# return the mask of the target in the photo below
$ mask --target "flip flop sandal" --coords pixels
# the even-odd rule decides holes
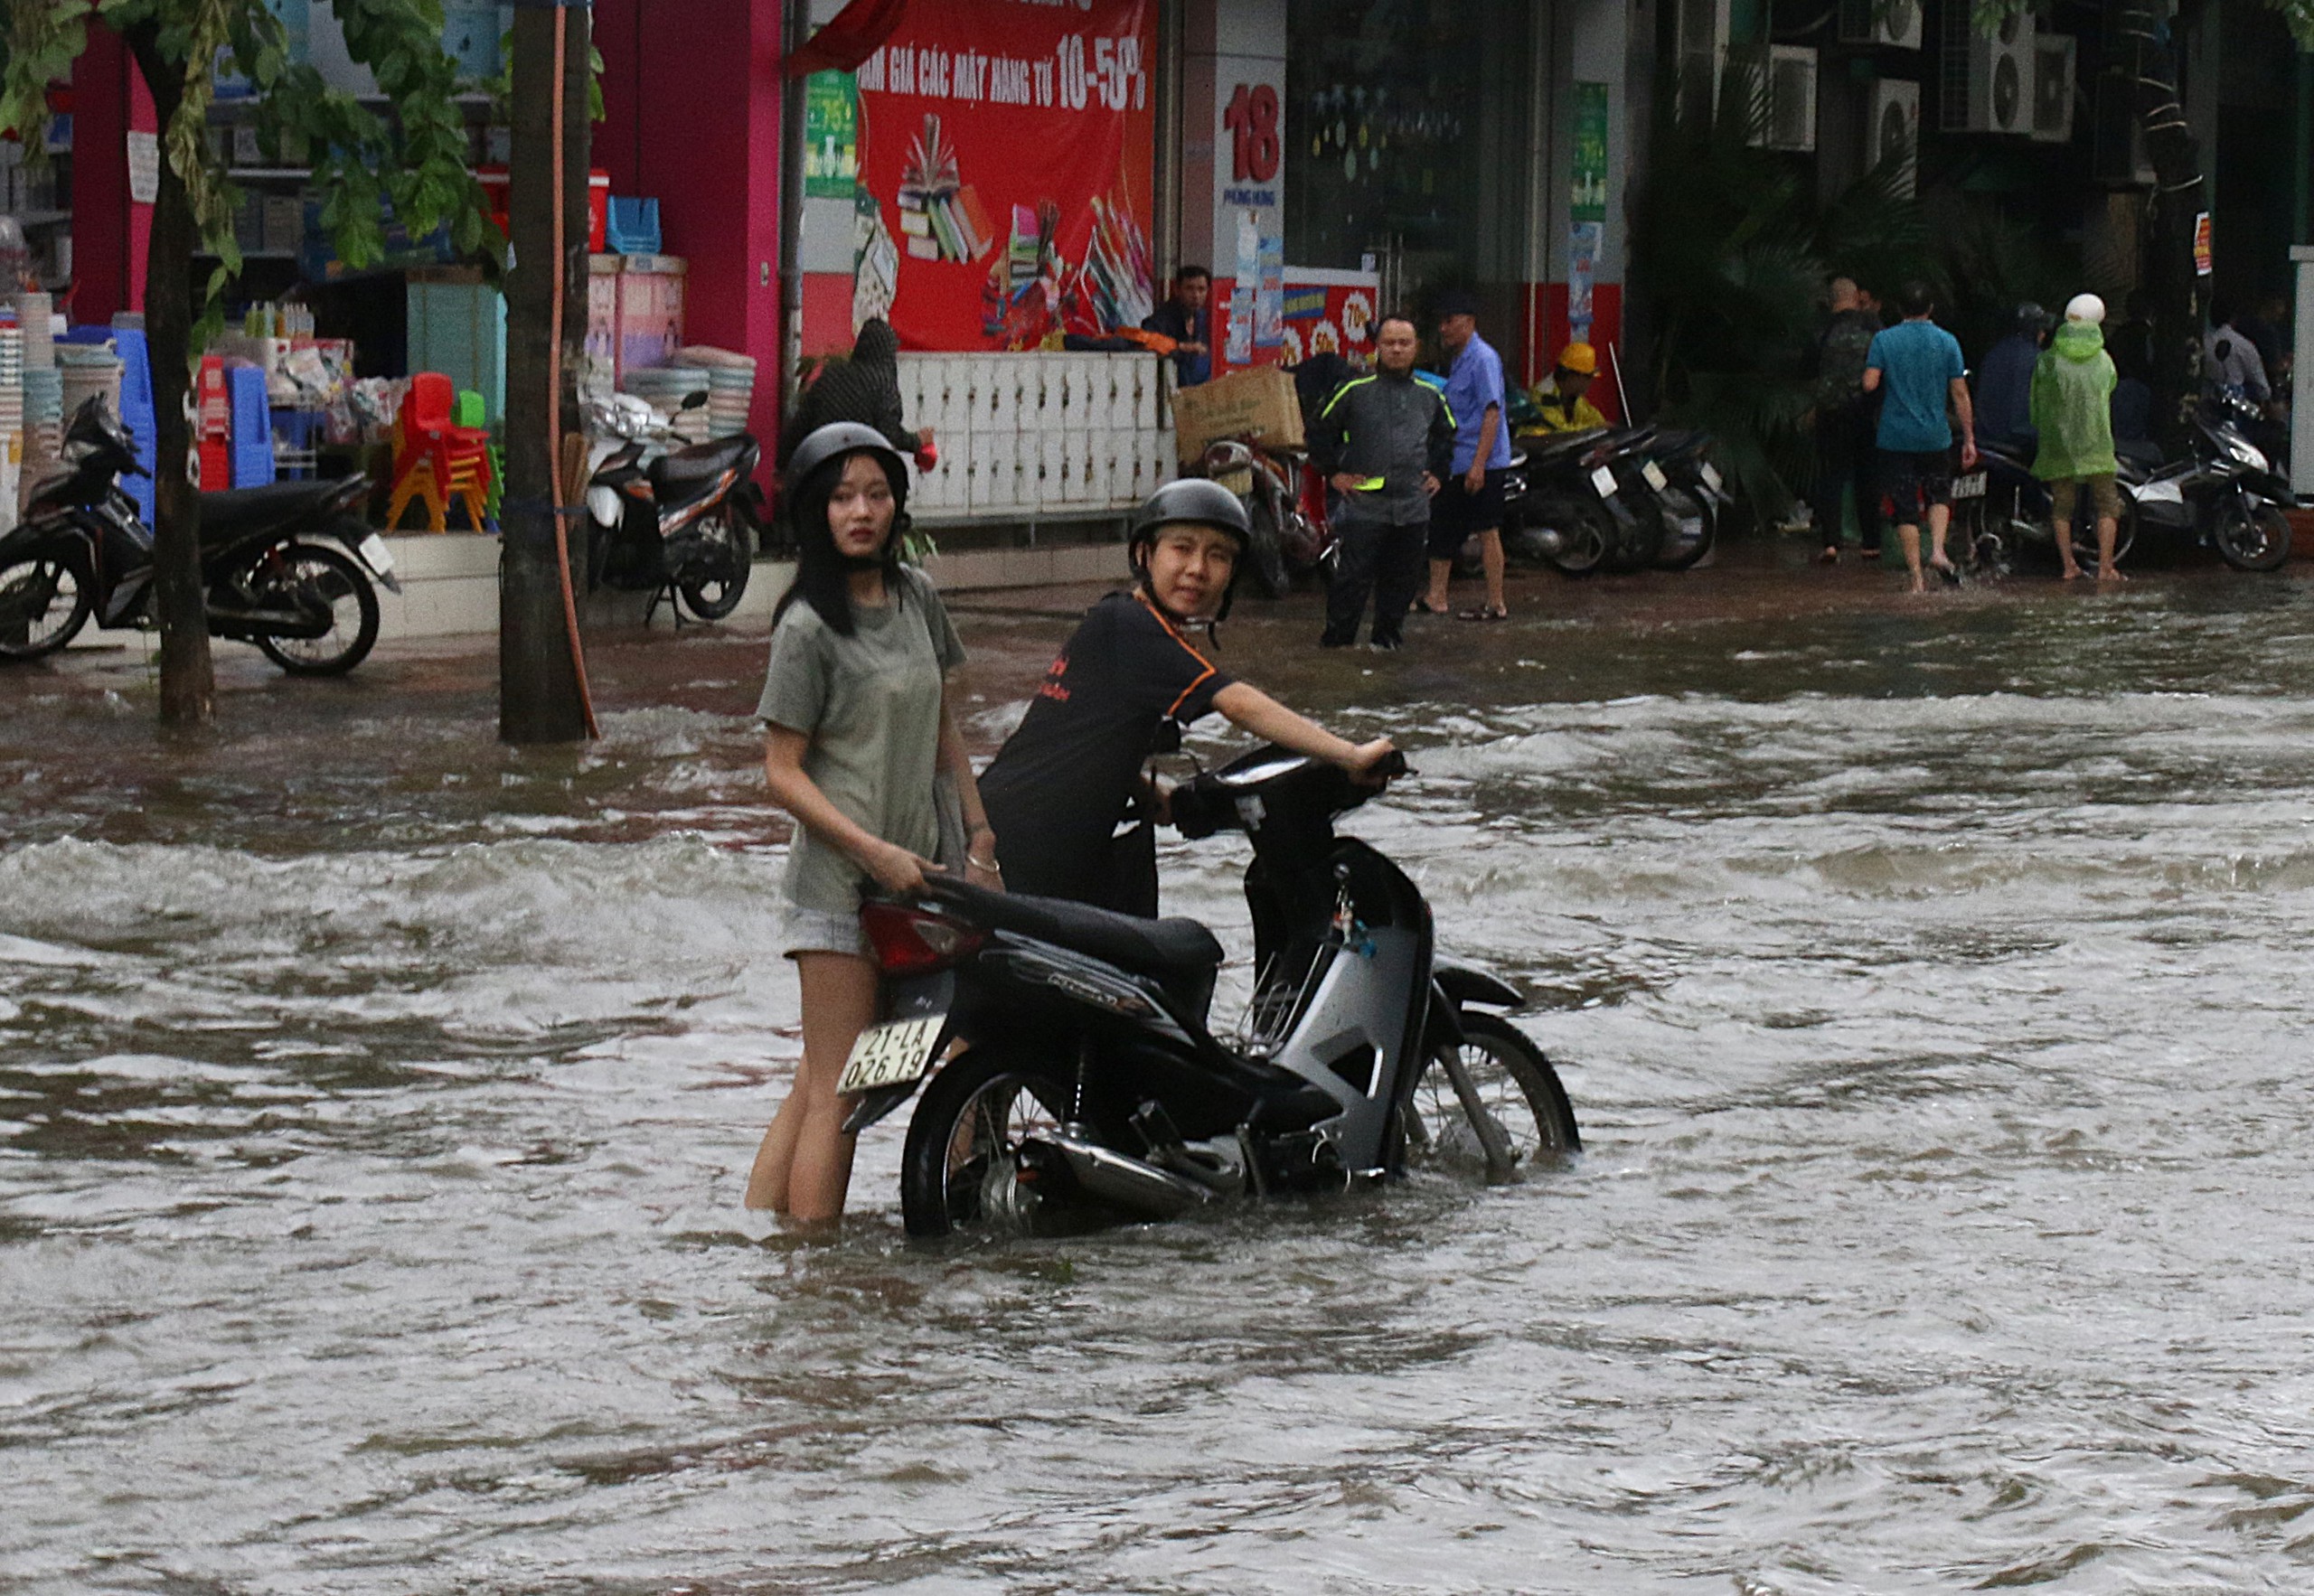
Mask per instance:
[[[1509,617],[1508,609],[1486,608],[1462,611],[1458,617],[1462,621],[1491,623],[1507,621]]]
[[[1450,613],[1446,607],[1430,605],[1426,599],[1417,598],[1410,606],[1410,612],[1433,615],[1442,615]]]

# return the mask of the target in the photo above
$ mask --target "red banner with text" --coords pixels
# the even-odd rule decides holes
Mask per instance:
[[[1150,238],[1154,145],[1153,61],[1156,0],[912,0],[885,44],[859,67],[860,135],[856,315],[887,314],[905,348],[953,351],[1033,348],[1053,333],[1097,334],[1138,324],[1153,308]]]

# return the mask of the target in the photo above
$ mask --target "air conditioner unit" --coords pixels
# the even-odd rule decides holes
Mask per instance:
[[[2094,181],[2111,185],[2151,187],[2157,180],[2156,172],[2145,151],[2141,119],[2137,112],[2132,85],[2126,79],[2109,75],[2097,78],[2093,104],[2093,114],[2092,170]]]
[[[2073,36],[2042,33],[2035,37],[2031,135],[2036,141],[2057,145],[2069,144],[2073,138],[2076,87],[2077,42]]]
[[[1989,36],[1976,26],[1970,5],[1954,4],[1947,5],[1942,68],[1940,82],[1940,125],[1943,131],[2024,136],[2031,132],[2035,22],[2030,14],[2006,13]]]
[[[1918,51],[1923,45],[1923,15],[1919,0],[1840,0],[1838,37],[1842,43]]]
[[[1900,162],[1893,186],[1896,193],[1909,198],[1914,192],[1918,147],[1920,85],[1914,81],[1885,79],[1873,81],[1867,98],[1867,118],[1865,130],[1864,162],[1867,172],[1875,171],[1894,156]]]
[[[1728,53],[1728,82],[1736,92],[1760,96],[1761,121],[1752,135],[1754,146],[1787,152],[1808,153],[1816,148],[1818,52],[1814,48],[1782,45],[1745,45],[1732,48]]]

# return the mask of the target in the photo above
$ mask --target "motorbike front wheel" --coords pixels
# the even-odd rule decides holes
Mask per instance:
[[[256,639],[257,646],[287,672],[297,675],[337,675],[351,671],[369,655],[380,629],[380,605],[369,577],[353,559],[334,549],[316,544],[299,543],[268,550],[242,581],[259,604],[328,615],[329,630],[315,637],[265,636]]]
[[[701,551],[690,564],[686,578],[676,587],[684,606],[700,620],[715,621],[727,617],[738,606],[747,587],[751,569],[747,534],[726,511],[701,523]]]
[[[927,1088],[909,1122],[901,1167],[904,1227],[911,1237],[931,1239],[963,1232],[992,1235],[1039,1235],[1059,1217],[1056,1206],[1039,1191],[1036,1170],[1024,1169],[1019,1152],[1032,1133],[1058,1129],[1068,1114],[1073,1091],[1059,1074],[984,1047],[975,1047],[942,1069]]]
[[[86,624],[92,607],[92,595],[74,565],[52,549],[29,551],[0,565],[0,658],[24,661],[39,658],[65,647]]]
[[[1264,599],[1275,599],[1284,597],[1291,589],[1291,577],[1284,555],[1283,535],[1275,508],[1267,499],[1257,494],[1248,507],[1251,534],[1247,555],[1254,589]]]
[[[1669,526],[1666,540],[1657,557],[1657,564],[1665,570],[1679,571],[1689,568],[1709,552],[1714,540],[1714,520],[1710,509],[1687,489],[1675,487],[1666,490],[1662,505]]]
[[[1513,1158],[1514,1176],[1563,1160],[1580,1151],[1580,1134],[1571,1104],[1546,1054],[1508,1020],[1485,1013],[1464,1013],[1460,1019],[1466,1038],[1458,1051],[1487,1115],[1500,1131]],[[1402,1122],[1406,1162],[1411,1167],[1484,1173],[1487,1162],[1482,1141],[1444,1065],[1433,1058],[1417,1077]]]
[[[2235,495],[2217,506],[2214,535],[2218,552],[2228,564],[2244,571],[2269,572],[2281,568],[2290,557],[2293,531],[2287,515],[2279,506],[2251,497]]]

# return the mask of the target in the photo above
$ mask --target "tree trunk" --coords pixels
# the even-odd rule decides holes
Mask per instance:
[[[2194,257],[2196,220],[2207,207],[2198,142],[2191,133],[2178,94],[2174,24],[2168,43],[2159,34],[2165,19],[2145,0],[2109,0],[2107,30],[2117,67],[2133,87],[2133,105],[2157,181],[2148,214],[2143,286],[2150,302],[2154,341],[2157,434],[2167,446],[2179,445],[2187,430],[2189,409],[2200,390],[2202,329],[2207,308]]]
[[[197,230],[184,183],[165,155],[161,160],[155,212],[149,239],[145,314],[155,425],[155,515],[152,607],[160,630],[160,718],[167,726],[202,726],[214,718],[214,679],[200,558],[201,498],[190,474],[196,458],[188,405],[191,387],[193,314],[191,273]],[[183,70],[164,59],[153,24],[133,28],[126,38],[154,99],[165,148],[165,132],[183,94]]]
[[[512,40],[512,186],[509,199],[514,267],[508,276],[506,477],[502,512],[501,624],[501,738],[517,744],[580,741],[587,734],[587,718],[574,642],[569,632],[553,513],[565,499],[558,479],[560,444],[576,369],[570,352],[562,359],[562,392],[550,393],[551,303],[558,272],[564,277],[565,352],[583,351],[586,313],[588,124],[585,88],[588,45],[585,7],[566,7],[565,80],[554,77],[556,9],[528,5],[516,8]],[[564,97],[566,183],[560,195],[551,183],[554,103]],[[570,554],[574,584],[583,589],[586,554],[582,523],[573,524]],[[565,214],[563,258],[555,259],[552,222],[558,203]],[[580,85],[574,112],[567,97],[572,81]],[[569,196],[577,194],[575,228]]]

